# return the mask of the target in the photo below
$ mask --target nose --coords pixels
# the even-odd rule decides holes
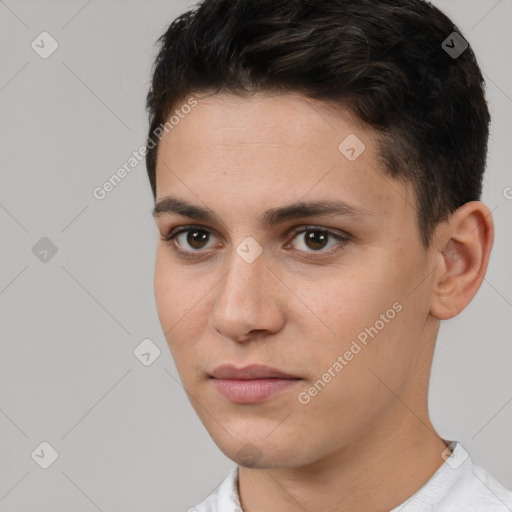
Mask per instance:
[[[284,297],[285,288],[268,265],[267,259],[264,252],[251,262],[245,260],[233,249],[233,254],[229,261],[229,270],[214,289],[216,294],[215,300],[210,315],[209,325],[223,336],[234,341],[243,342],[275,333],[283,327],[285,319],[284,303],[286,304]]]

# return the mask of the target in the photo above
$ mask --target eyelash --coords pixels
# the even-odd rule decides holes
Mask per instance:
[[[297,251],[305,254],[300,257],[307,259],[315,259],[324,258],[343,250],[344,243],[350,242],[350,235],[341,235],[327,229],[316,226],[300,226],[292,231],[293,238],[308,231],[317,231],[328,235],[341,243],[342,247],[337,249],[335,247],[327,251],[320,250],[315,253],[308,253],[304,251]],[[174,242],[175,238],[181,234],[196,230],[212,235],[212,231],[203,226],[195,225],[187,225],[173,230],[166,236],[161,238],[162,241],[167,242],[170,247],[183,259],[196,259],[201,256],[202,250],[190,251],[181,250],[178,245]],[[320,255],[315,254],[320,252]]]

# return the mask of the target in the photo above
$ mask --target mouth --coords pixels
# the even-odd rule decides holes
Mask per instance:
[[[221,365],[213,370],[210,375],[210,378],[217,391],[229,401],[238,404],[253,404],[265,401],[278,394],[290,389],[304,379],[289,374],[271,367],[259,365],[251,365],[238,369],[232,365]]]

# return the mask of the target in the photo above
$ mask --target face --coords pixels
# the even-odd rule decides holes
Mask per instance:
[[[154,284],[159,318],[184,387],[197,414],[220,449],[235,462],[253,467],[296,467],[309,465],[353,444],[382,434],[404,414],[393,393],[418,401],[425,400],[429,353],[436,330],[429,318],[429,275],[433,269],[431,255],[421,244],[411,188],[389,177],[379,168],[375,134],[361,126],[344,110],[297,95],[258,94],[248,100],[224,94],[199,98],[197,106],[164,135],[159,148],[157,166],[157,224],[159,233]]]

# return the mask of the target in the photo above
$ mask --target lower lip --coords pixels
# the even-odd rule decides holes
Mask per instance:
[[[248,380],[241,380],[213,378],[212,381],[217,390],[226,398],[233,403],[246,404],[258,403],[266,400],[277,394],[287,390],[297,384],[301,379],[267,378]]]

